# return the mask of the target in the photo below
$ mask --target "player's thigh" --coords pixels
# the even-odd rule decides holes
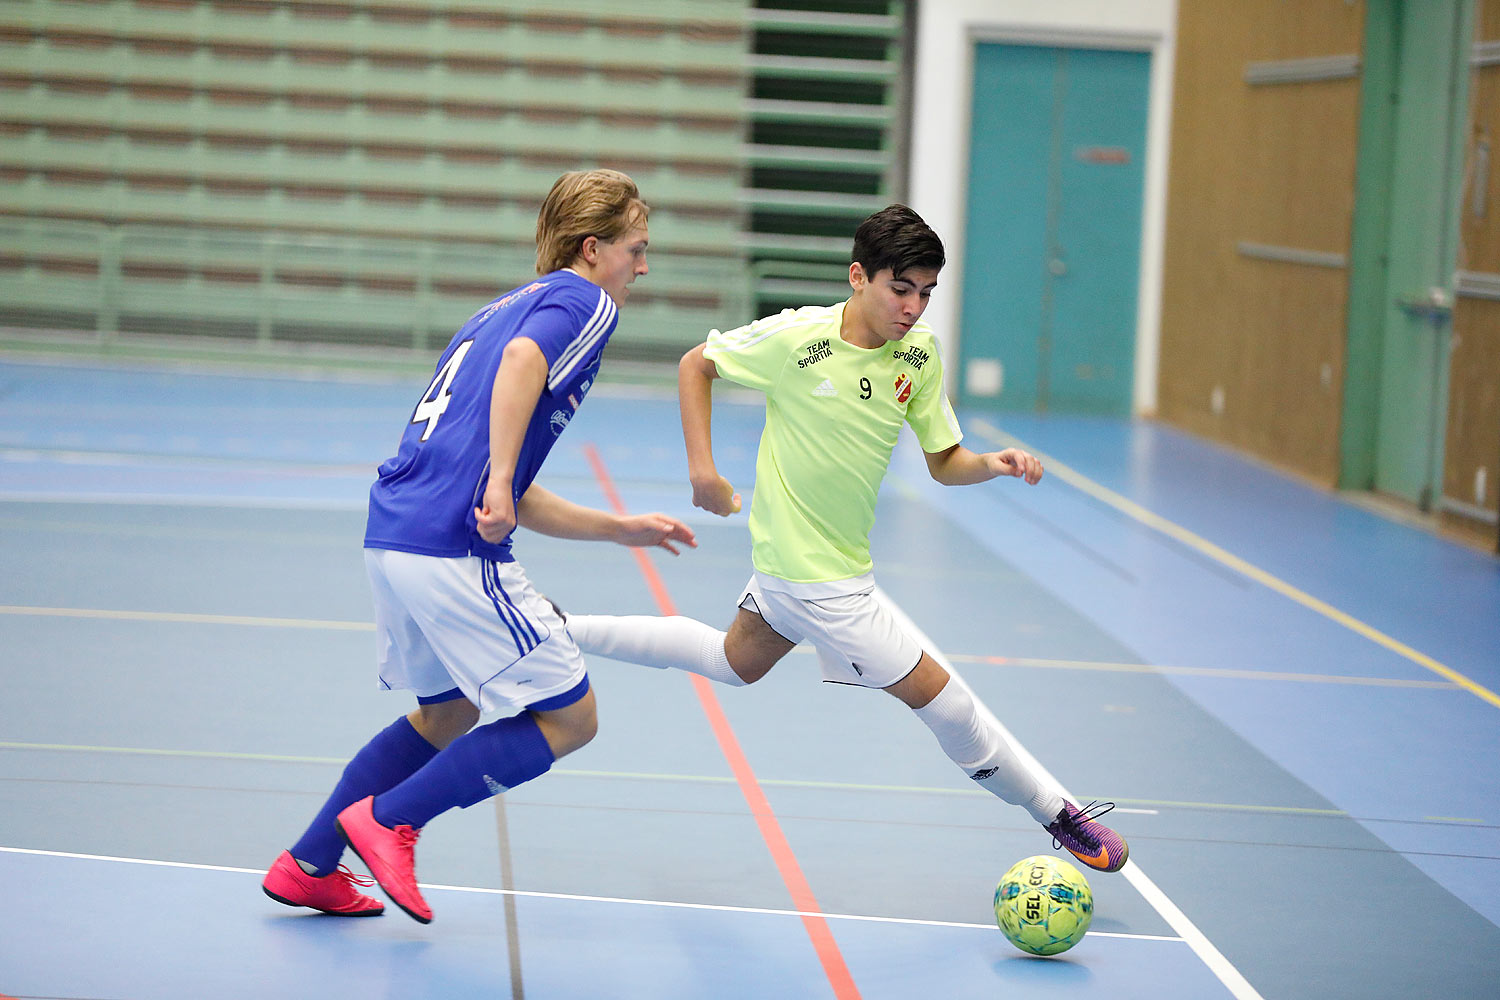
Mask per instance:
[[[761,615],[741,606],[726,636],[725,649],[726,656],[737,675],[749,684],[759,680],[784,656],[796,646],[796,642],[782,635],[770,626]]]

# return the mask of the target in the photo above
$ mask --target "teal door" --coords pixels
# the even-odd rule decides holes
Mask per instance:
[[[1150,53],[978,43],[975,54],[958,389],[964,404],[1016,410],[1127,415],[1131,412]]]

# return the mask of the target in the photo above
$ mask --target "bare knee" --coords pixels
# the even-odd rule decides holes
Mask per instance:
[[[569,732],[571,739],[571,745],[565,749],[563,753],[570,753],[590,743],[596,736],[598,732],[598,721],[596,705],[591,700],[586,714],[571,725]]]
[[[555,758],[559,759],[583,747],[593,740],[598,731],[597,708],[594,693],[591,688],[579,701],[560,709],[532,713]]]
[[[754,683],[764,677],[795,644],[777,633],[757,614],[741,607],[725,638],[725,655],[736,675],[747,684]]]
[[[480,717],[480,710],[465,697],[429,704],[419,704],[416,710],[406,717],[420,735],[439,750],[444,749],[455,740],[471,730]]]
[[[923,651],[916,667],[898,682],[884,689],[912,709],[920,709],[929,704],[949,682],[949,674],[927,654]]]
[[[768,674],[777,661],[777,658],[769,658],[752,650],[738,649],[726,641],[726,656],[733,671],[746,685],[751,684],[761,679]]]

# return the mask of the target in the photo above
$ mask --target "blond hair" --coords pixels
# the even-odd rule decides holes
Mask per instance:
[[[537,274],[545,274],[569,266],[580,254],[584,240],[591,235],[601,240],[613,240],[646,220],[650,209],[640,198],[636,184],[628,175],[612,169],[594,169],[566,173],[559,177],[546,197],[539,213],[536,232],[537,255],[536,262]]]

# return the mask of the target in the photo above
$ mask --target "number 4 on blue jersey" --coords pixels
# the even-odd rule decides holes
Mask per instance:
[[[432,382],[417,405],[410,422],[414,424],[425,421],[427,425],[419,440],[426,442],[435,428],[439,419],[449,406],[451,399],[451,386],[458,369],[474,342],[470,339],[463,341],[436,373]]]

